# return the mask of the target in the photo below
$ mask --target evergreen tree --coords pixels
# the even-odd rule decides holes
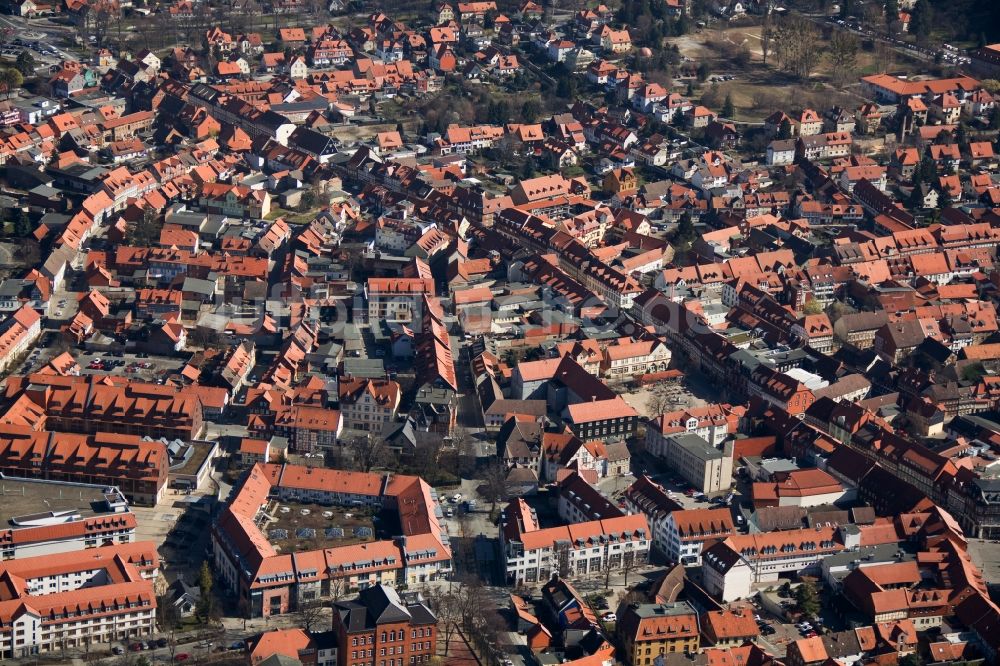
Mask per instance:
[[[15,68],[24,76],[29,76],[34,74],[35,64],[34,58],[30,52],[26,50],[22,50],[15,60]]]
[[[196,615],[205,622],[214,614],[214,600],[212,596],[213,579],[211,571],[207,560],[202,562],[198,582],[200,594],[196,610]]]
[[[887,25],[891,26],[893,22],[899,20],[899,7],[898,0],[887,0],[885,7],[885,18]]]
[[[20,210],[14,224],[14,232],[16,236],[23,238],[31,235],[34,230],[27,212]]]
[[[792,129],[790,120],[786,118],[782,120],[779,126],[778,135],[778,139],[787,140],[791,138]]]
[[[810,618],[817,616],[820,610],[820,604],[815,586],[812,580],[806,579],[798,587],[795,592],[796,601],[798,610],[806,616]]]
[[[533,99],[529,99],[522,104],[521,111],[521,115],[525,122],[532,123],[538,116],[541,110],[540,106],[537,100]]]
[[[933,24],[933,9],[930,4],[929,0],[917,0],[911,13],[911,18],[909,26],[909,31],[917,37],[918,41],[926,39],[929,35]]]
[[[722,109],[721,114],[723,118],[731,120],[735,118],[735,108],[732,101],[731,94],[727,93]]]
[[[684,212],[679,219],[674,238],[676,243],[683,243],[694,239],[695,233],[692,216],[689,212]]]

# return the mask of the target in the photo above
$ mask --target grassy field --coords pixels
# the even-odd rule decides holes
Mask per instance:
[[[739,120],[752,123],[761,121],[777,109],[787,110],[793,106],[827,107],[836,104],[850,108],[864,101],[858,93],[858,77],[881,70],[874,53],[861,48],[857,54],[856,73],[841,86],[834,84],[832,66],[829,58],[822,58],[808,81],[800,81],[775,68],[773,52],[769,57],[768,65],[764,65],[761,49],[760,26],[743,25],[717,30],[705,30],[669,40],[670,44],[677,46],[682,55],[698,63],[707,62],[711,78],[717,75],[734,75],[733,81],[694,83],[694,99],[718,111],[727,95],[731,96]],[[732,57],[733,53],[744,48],[750,53],[749,63],[740,64]],[[675,81],[675,87],[682,91],[687,87],[688,79]],[[817,48],[825,48],[825,42],[820,41]]]

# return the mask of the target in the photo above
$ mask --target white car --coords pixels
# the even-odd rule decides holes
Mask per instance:
[[[457,493],[453,495],[452,500],[454,503],[458,503],[462,501],[463,497],[462,493]]]
[[[617,618],[616,614],[613,612],[607,612],[602,615],[602,620],[605,622],[616,622]]]

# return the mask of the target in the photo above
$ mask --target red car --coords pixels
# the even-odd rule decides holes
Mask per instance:
[[[186,661],[189,657],[190,656],[186,653],[180,653],[176,655],[175,654],[174,661],[177,662],[181,662]]]

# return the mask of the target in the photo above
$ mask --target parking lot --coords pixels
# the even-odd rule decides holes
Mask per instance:
[[[169,375],[179,370],[182,366],[181,359],[153,356],[141,353],[105,352],[70,350],[80,367],[82,376],[90,374],[123,376],[132,379],[162,384]],[[32,352],[27,355],[18,373],[23,374],[35,372],[42,368],[61,352],[48,345],[60,334],[52,331],[46,334],[49,338],[43,338]]]

